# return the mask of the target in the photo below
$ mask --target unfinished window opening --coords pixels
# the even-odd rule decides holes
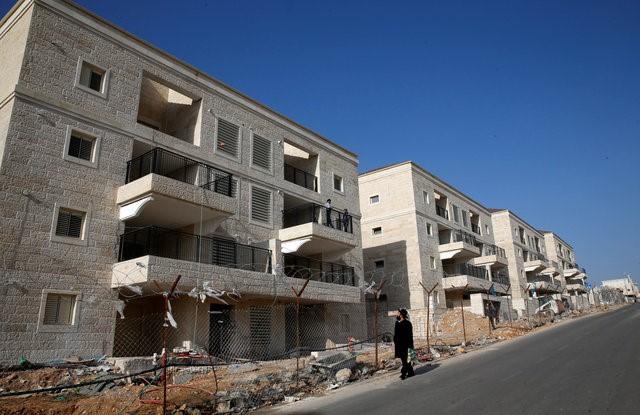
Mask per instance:
[[[284,141],[284,179],[288,181],[313,191],[318,191],[318,180],[319,174],[318,159],[318,155],[308,150],[302,148],[288,141]]]
[[[74,318],[76,303],[76,295],[47,293],[44,312],[43,325],[74,325]]]
[[[160,80],[144,76],[142,80],[137,120],[138,123],[192,144],[199,145],[200,129],[200,115],[201,99],[188,96]]]
[[[60,208],[57,217],[55,233],[56,236],[79,239],[82,239],[82,232],[86,214],[87,213],[64,208]]]
[[[90,92],[96,93],[98,95],[105,95],[107,88],[108,71],[104,69],[80,59],[79,71],[77,78],[76,85],[81,88]]]

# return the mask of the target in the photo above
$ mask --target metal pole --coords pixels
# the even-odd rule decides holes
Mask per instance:
[[[169,299],[173,296],[178,283],[182,275],[178,275],[171,287],[168,293],[167,292],[163,293],[163,307],[164,313],[163,336],[162,365],[163,397],[163,414],[167,414],[167,363],[168,358],[167,347],[167,332],[169,325],[168,313],[169,311]],[[155,280],[154,282],[159,289],[160,285]]]
[[[296,291],[293,285],[291,288],[296,297],[296,389],[299,385],[299,368],[300,346],[300,337],[299,316],[300,298],[306,287],[309,282],[309,279],[306,279],[300,291]]]
[[[378,369],[379,367],[379,349],[378,326],[378,303],[381,292],[386,282],[383,278],[380,285],[374,292],[374,325],[375,347],[375,368]]]
[[[468,283],[463,289],[462,291],[460,303],[461,303],[462,320],[463,334],[464,344],[466,347],[466,329],[465,325],[464,308],[464,293],[465,293],[468,286]]]
[[[427,345],[427,349],[430,354],[430,302],[431,294],[435,289],[438,285],[438,283],[435,284],[430,290],[428,289],[420,282],[420,284],[425,291],[426,291],[428,295],[427,302],[427,318],[426,327]]]

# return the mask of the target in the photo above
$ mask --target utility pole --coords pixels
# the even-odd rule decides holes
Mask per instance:
[[[379,348],[378,325],[378,303],[381,292],[386,282],[383,278],[379,286],[379,287],[373,290],[374,298],[374,326],[375,348],[375,368],[378,369],[379,365]]]
[[[418,283],[420,284],[425,292],[427,292],[427,318],[426,327],[427,345],[427,349],[429,353],[431,353],[430,348],[430,304],[431,294],[435,289],[438,285],[438,283],[435,284],[431,289],[427,289],[422,282]]]
[[[299,319],[300,299],[306,287],[309,282],[309,279],[306,279],[301,289],[298,292],[292,285],[291,288],[296,298],[296,387],[300,386],[299,385],[299,369],[300,347],[300,330]]]

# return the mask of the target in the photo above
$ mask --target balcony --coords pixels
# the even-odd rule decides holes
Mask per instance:
[[[561,293],[562,289],[561,285],[557,283],[551,277],[537,276],[528,280],[528,290],[534,290],[538,293],[548,294],[557,293]]]
[[[312,255],[322,253],[340,254],[348,251],[356,247],[357,241],[353,231],[353,217],[345,212],[326,208],[320,205],[312,203],[305,203],[283,211],[283,229],[279,230],[279,238],[282,242],[282,253],[297,253],[303,255]]]
[[[448,212],[446,208],[438,205],[436,203],[436,214],[441,217],[447,220],[449,220],[449,216]]]
[[[284,179],[287,181],[316,192],[318,191],[318,178],[312,174],[290,165],[285,163],[284,166]]]
[[[120,220],[127,221],[127,225],[140,226],[152,224],[160,226],[176,228],[203,221],[221,221],[234,214],[237,208],[237,200],[233,197],[234,182],[231,174],[164,149],[156,148],[129,161],[127,165],[126,184],[117,189],[117,202],[120,207]]]
[[[539,254],[529,253],[528,257],[525,257],[524,264],[524,268],[525,272],[539,272],[548,269],[549,265],[546,259],[543,255]]]
[[[567,291],[575,291],[581,293],[586,293],[588,290],[586,286],[582,284],[578,283],[568,283],[566,286]]]
[[[483,244],[481,251],[481,256],[477,258],[472,258],[469,262],[470,264],[478,266],[485,265],[495,266],[497,265],[508,266],[508,261],[506,255],[506,253],[504,249],[492,244]]]
[[[476,224],[471,223],[471,228],[472,232],[478,235],[481,235],[480,227]]]
[[[580,274],[581,273],[579,268],[572,264],[569,264],[563,271],[563,276],[566,278],[574,277]]]
[[[327,262],[295,255],[291,254],[284,254],[284,272],[287,277],[305,279],[327,283],[351,286],[355,287],[356,285],[354,268],[346,265]]]
[[[473,235],[463,231],[457,230],[445,231],[449,233],[449,237],[445,236],[440,238],[439,252],[441,260],[445,260],[454,258],[467,259],[480,256],[480,245]]]
[[[507,286],[511,285],[510,284],[510,279],[508,275],[501,273],[492,273],[491,278],[492,282],[493,282]]]
[[[508,284],[503,284],[496,281],[490,282],[487,269],[463,263],[456,265],[453,272],[445,272],[442,282],[444,290],[454,291],[464,289],[468,292],[489,292],[492,286],[497,293],[506,294],[508,289]]]

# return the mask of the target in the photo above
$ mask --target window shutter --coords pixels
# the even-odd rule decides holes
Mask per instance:
[[[71,325],[73,322],[73,316],[75,305],[76,296],[68,294],[47,294],[45,308],[43,323],[46,325]]]
[[[71,135],[69,143],[68,155],[90,161],[91,159],[92,152],[94,140],[80,137],[76,135]]]
[[[237,157],[238,149],[239,134],[240,130],[238,126],[223,119],[218,119],[217,142],[217,149],[232,156]]]
[[[253,137],[252,164],[270,171],[272,162],[272,150],[271,141],[260,136],[254,134]]]
[[[271,192],[256,187],[252,187],[251,196],[251,219],[260,222],[266,223],[270,223],[271,219]]]
[[[71,237],[76,238],[80,238],[82,229],[82,224],[84,216],[84,213],[71,211],[64,209],[59,209],[55,234],[59,236]]]

